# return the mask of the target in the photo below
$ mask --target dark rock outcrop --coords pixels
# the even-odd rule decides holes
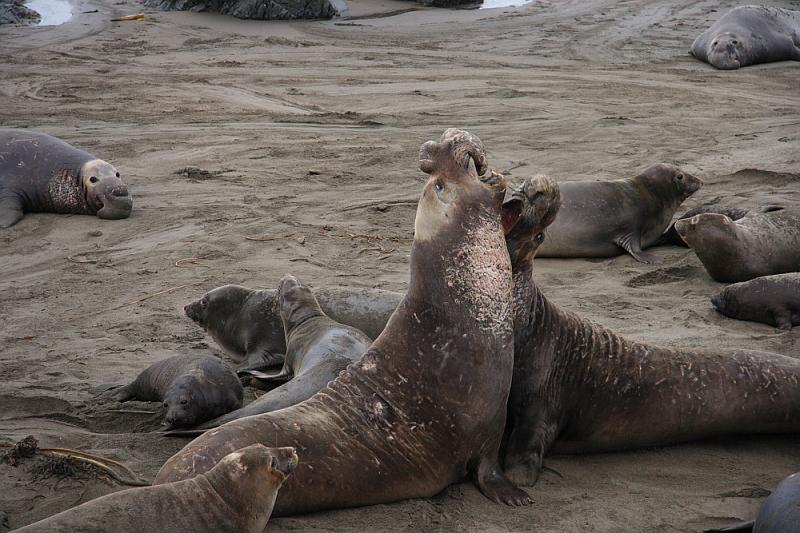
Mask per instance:
[[[145,5],[166,10],[183,10],[200,12],[204,11],[221,13],[245,19],[277,20],[298,19],[328,19],[338,14],[337,4],[336,0],[145,0]]]
[[[30,9],[25,6],[23,0],[0,0],[0,24],[37,24],[41,19],[40,15],[36,12]]]

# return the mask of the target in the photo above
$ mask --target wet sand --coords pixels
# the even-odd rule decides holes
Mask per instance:
[[[90,391],[97,384],[127,382],[151,362],[175,354],[222,354],[221,350],[182,314],[182,305],[224,282],[272,288],[286,271],[313,285],[347,285],[402,290],[406,287],[415,204],[424,177],[416,164],[419,145],[449,127],[469,128],[484,140],[491,166],[518,180],[541,171],[562,180],[629,178],[656,161],[676,164],[705,180],[705,187],[684,204],[687,209],[716,199],[731,206],[752,207],[768,203],[800,204],[800,62],[782,62],[723,73],[687,55],[694,37],[735,3],[578,0],[534,3],[517,9],[446,11],[386,0],[351,5],[348,18],[322,22],[255,22],[207,14],[147,12],[145,21],[112,23],[110,17],[143,11],[134,1],[102,1],[77,4],[75,18],[59,28],[0,28],[0,125],[45,130],[113,162],[121,171],[135,197],[134,214],[126,221],[103,221],[87,216],[30,215],[0,236],[0,436],[14,441],[32,433],[46,446],[72,446],[120,460],[148,479],[185,441],[154,437],[162,416],[158,404],[101,402]],[[470,483],[453,486],[435,498],[272,520],[269,530],[356,531],[695,531],[736,518],[750,519],[767,491],[800,466],[797,437],[734,438],[627,453],[550,457],[546,463],[564,476],[547,473],[529,491],[536,503],[520,510],[490,504]],[[710,279],[691,250],[665,246],[654,251],[663,263],[643,266],[627,256],[601,260],[536,260],[536,279],[554,301],[635,339],[668,346],[753,348],[800,356],[800,329],[782,334],[767,325],[732,321],[714,312],[707,298],[723,286]],[[103,481],[50,478],[35,480],[30,465],[0,465],[0,508],[16,528],[120,487]]]

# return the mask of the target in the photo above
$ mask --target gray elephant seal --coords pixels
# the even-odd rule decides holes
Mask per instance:
[[[214,289],[184,308],[187,316],[199,325],[236,361],[241,363],[237,369],[242,371],[276,366],[283,363],[286,349],[284,329],[276,303],[276,289],[256,290],[236,285],[226,285]],[[323,312],[335,321],[357,328],[371,338],[377,337],[383,329],[388,318],[402,300],[402,294],[376,289],[342,288],[332,287],[314,291]]]
[[[719,528],[705,530],[704,533],[738,532],[769,533],[800,533],[800,471],[787,477],[779,484],[762,505],[755,520],[747,522],[741,522]]]
[[[156,484],[189,478],[207,470],[232,449],[254,443],[289,444],[303,450],[303,462],[279,494],[274,511],[278,516],[319,510],[382,503],[437,494],[448,485],[471,477],[485,497],[512,505],[528,504],[531,498],[506,480],[497,462],[506,414],[506,402],[513,368],[512,293],[510,264],[500,224],[500,212],[506,184],[502,178],[479,179],[487,165],[481,140],[464,131],[448,129],[439,141],[425,143],[420,150],[420,168],[430,175],[418,205],[410,262],[409,290],[383,330],[365,355],[309,400],[275,412],[243,418],[206,432],[168,460],[156,476]]]
[[[515,313],[514,377],[512,382],[504,448],[506,472],[515,482],[534,484],[547,452],[576,453],[610,451],[669,444],[721,435],[744,433],[800,432],[800,360],[782,355],[744,350],[722,351],[700,351],[661,348],[629,340],[552,304],[537,287],[533,278],[533,254],[525,252],[539,229],[532,223],[529,228],[518,222],[506,235],[514,273]]]
[[[618,255],[626,251],[638,261],[647,263],[655,262],[655,258],[641,250],[656,243],[668,225],[680,204],[702,186],[701,180],[671,165],[659,164],[650,167],[634,178],[599,182],[569,182],[560,184],[562,206],[557,219],[548,229],[547,238],[537,252],[540,257],[610,257]]]
[[[211,470],[194,478],[162,485],[124,490],[103,496],[17,530],[22,533],[71,533],[75,532],[96,533],[106,532],[125,533],[140,533],[144,531],[199,532],[236,532],[261,533],[268,523],[278,490],[297,465],[297,456],[293,448],[269,448],[257,444],[229,453]]]
[[[788,60],[800,61],[800,12],[779,8],[754,5],[738,6],[725,14],[694,41],[690,53],[699,60],[706,62],[719,69],[729,70],[755,64]]]
[[[749,211],[747,209],[733,208],[716,205],[708,205],[691,209],[679,216],[675,222],[689,218],[699,214],[710,213],[722,214],[735,221],[740,219],[747,215]],[[672,245],[684,247],[689,247],[680,236],[674,226],[674,221],[654,245]]]
[[[10,227],[21,219],[24,213],[37,212],[96,215],[105,219],[120,219],[129,217],[132,209],[132,199],[117,170],[112,165],[47,134],[26,130],[0,129],[0,228]]]
[[[142,372],[132,383],[110,392],[113,399],[122,402],[133,400],[150,401],[162,401],[167,410],[165,417],[166,428],[190,427],[238,408],[242,405],[243,390],[239,379],[221,360],[211,356],[174,356],[153,364]]]
[[[795,325],[800,325],[800,272],[760,277],[745,282],[737,283],[728,286],[710,299],[717,311],[726,316],[741,320],[754,321],[772,325],[783,330],[789,330]]]
[[[745,281],[761,276],[800,271],[800,210],[781,209],[764,213],[751,213],[735,222],[723,215],[713,214],[702,214],[676,222],[675,227],[682,239],[689,244],[712,278],[718,281],[731,283]]]

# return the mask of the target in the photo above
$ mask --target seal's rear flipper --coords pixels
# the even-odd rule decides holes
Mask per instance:
[[[235,367],[235,371],[238,375],[253,370],[263,370],[281,365],[283,365],[285,358],[284,354],[274,354],[267,350],[258,350],[247,354],[244,361]]]
[[[614,239],[614,243],[621,247],[630,254],[633,258],[642,263],[651,264],[660,263],[660,260],[652,254],[642,251],[641,247],[640,236],[637,234],[630,233]]]
[[[22,207],[18,199],[14,198],[6,198],[0,201],[0,228],[7,228],[17,223],[23,216],[23,212]]]
[[[721,527],[717,528],[708,529],[704,530],[704,533],[710,533],[733,532],[752,532],[754,525],[754,521],[748,521]]]

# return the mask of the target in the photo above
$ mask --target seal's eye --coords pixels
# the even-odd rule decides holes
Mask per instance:
[[[208,302],[207,298],[203,298],[200,300],[200,304],[201,308],[206,308],[208,304]]]
[[[717,46],[718,42],[719,41],[714,41],[712,45],[713,46]]]
[[[542,242],[544,238],[544,234],[540,232],[535,236],[535,240],[540,243],[541,242]]]
[[[682,181],[684,178],[685,177],[681,174],[678,174],[676,177],[676,178],[678,181]]]
[[[119,172],[115,172],[117,173],[115,174],[118,179],[120,177],[120,173]]]
[[[166,402],[163,402],[163,407],[168,408],[168,402],[164,401]]]
[[[732,43],[734,45],[738,45],[738,41],[737,40],[733,40]]]
[[[100,180],[95,176],[91,176],[89,180],[93,184],[98,182]]]
[[[186,405],[188,404],[188,400],[186,399],[182,399],[180,402],[181,405]]]
[[[442,192],[444,189],[444,185],[442,181],[441,180],[437,180],[434,185],[437,191],[438,192]]]

